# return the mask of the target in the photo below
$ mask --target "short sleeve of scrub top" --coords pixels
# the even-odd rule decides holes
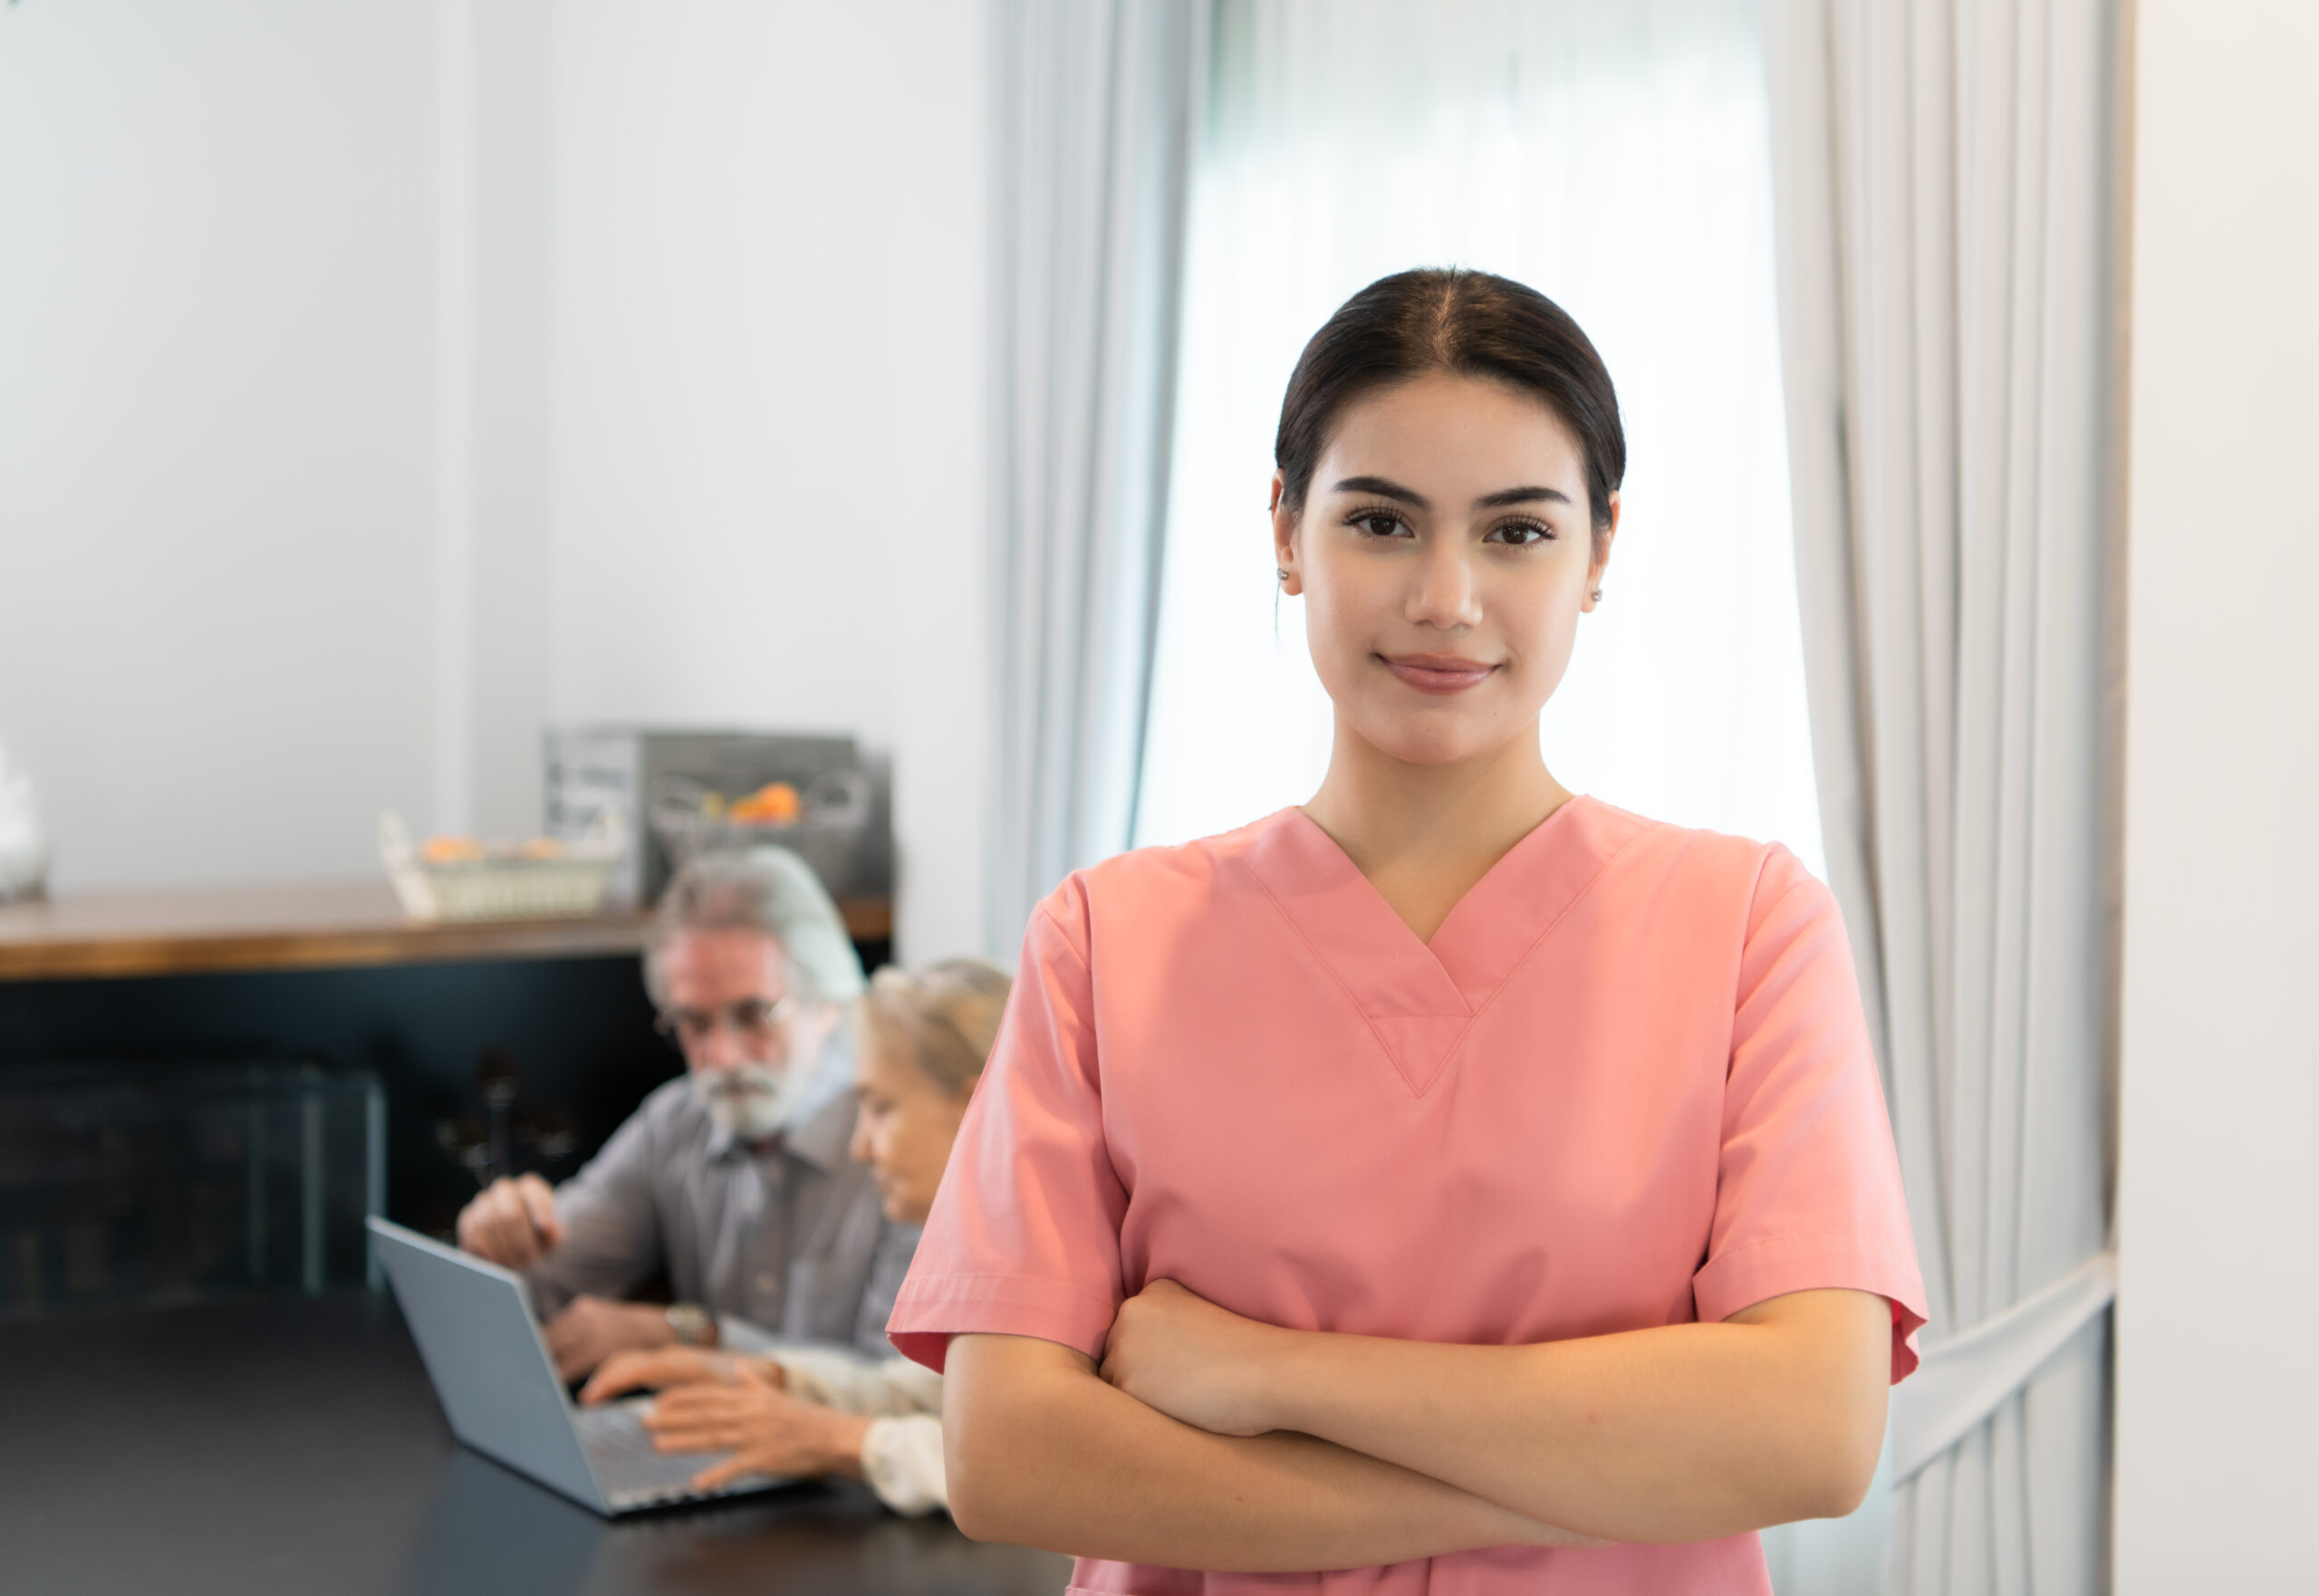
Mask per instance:
[[[1782,849],[1652,822],[1581,797],[1535,828],[1420,942],[1320,829],[1296,809],[1184,848],[1140,850],[1073,876],[1033,915],[1015,993],[889,1328],[903,1353],[939,1369],[951,1334],[988,1332],[1048,1339],[1097,1357],[1118,1303],[1153,1278],[1171,1278],[1236,1313],[1294,1328],[1469,1344],[1521,1344],[1725,1317],[1776,1294],[1826,1286],[1870,1291],[1891,1303],[1893,1379],[1912,1370],[1924,1306],[1891,1133],[1833,898]],[[1768,1592],[1755,1535],[1684,1545],[1477,1552],[1303,1579],[1313,1590],[1376,1591]],[[1272,1591],[1297,1577],[1202,1574],[1082,1561],[1073,1588],[1113,1591]]]

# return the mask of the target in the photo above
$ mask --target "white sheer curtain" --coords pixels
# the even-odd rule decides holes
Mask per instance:
[[[1301,344],[1343,299],[1374,277],[1415,264],[1463,264],[1526,281],[1570,309],[1602,349],[1621,392],[1631,448],[1623,520],[1602,608],[1586,620],[1571,675],[1548,709],[1543,734],[1550,766],[1572,787],[1657,817],[1787,841],[1816,871],[1822,863],[1792,561],[1774,282],[1766,103],[1755,5],[1730,0],[1222,0],[1216,15],[1207,129],[1195,170],[1160,625],[1135,831],[1138,842],[1170,841],[1227,829],[1310,795],[1325,766],[1331,719],[1305,651],[1298,603],[1275,601],[1265,503],[1277,405]]]
[[[1929,1308],[1923,1367],[1894,1394],[1888,1455],[1891,1519],[1888,1590],[1913,1596],[2090,1596],[2103,1586],[2107,1314],[2117,1271],[2106,1242],[2105,1089],[2117,807],[2111,625],[2119,579],[2104,491],[2111,427],[2116,0],[1772,0],[1783,315],[1801,574],[1829,854],[1883,1062]],[[1870,1588],[1855,1571],[1810,1587],[1831,1594]]]
[[[1203,0],[1000,0],[993,6],[994,204],[990,468],[994,633],[993,812],[986,936],[992,952],[1011,957],[1034,907],[1069,871],[1115,853],[1131,842],[1164,519],[1188,172],[1208,13]]]

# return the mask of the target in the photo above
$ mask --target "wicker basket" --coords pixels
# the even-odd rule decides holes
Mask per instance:
[[[495,851],[479,859],[438,862],[423,860],[400,816],[389,812],[380,816],[380,859],[407,916],[427,922],[472,922],[587,918],[601,910],[611,871],[626,843],[626,823],[620,811],[609,808],[600,813],[584,839],[562,844],[554,857],[537,857],[513,851]]]
[[[849,768],[825,772],[807,785],[801,798],[800,818],[784,823],[736,823],[726,810],[726,796],[686,777],[663,777],[649,796],[649,824],[677,868],[700,854],[741,851],[762,844],[778,845],[794,852],[833,891],[849,877],[851,863],[866,838],[871,807],[871,783],[864,774]]]

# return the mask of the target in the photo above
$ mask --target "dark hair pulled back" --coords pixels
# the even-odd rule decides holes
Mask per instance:
[[[1309,341],[1289,380],[1276,436],[1275,464],[1284,475],[1283,505],[1300,511],[1332,427],[1345,406],[1365,393],[1437,371],[1496,380],[1532,395],[1548,406],[1575,435],[1584,459],[1592,523],[1600,531],[1611,524],[1609,496],[1623,481],[1625,445],[1614,387],[1597,351],[1573,320],[1555,303],[1528,286],[1490,274],[1453,267],[1413,269],[1380,279],[1350,298]]]

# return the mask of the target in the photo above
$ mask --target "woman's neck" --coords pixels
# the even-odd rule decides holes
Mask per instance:
[[[1452,764],[1417,764],[1387,756],[1340,720],[1328,773],[1304,812],[1335,842],[1420,939],[1429,941],[1459,900],[1515,845],[1572,796],[1548,772],[1541,756],[1535,724],[1485,758]]]

